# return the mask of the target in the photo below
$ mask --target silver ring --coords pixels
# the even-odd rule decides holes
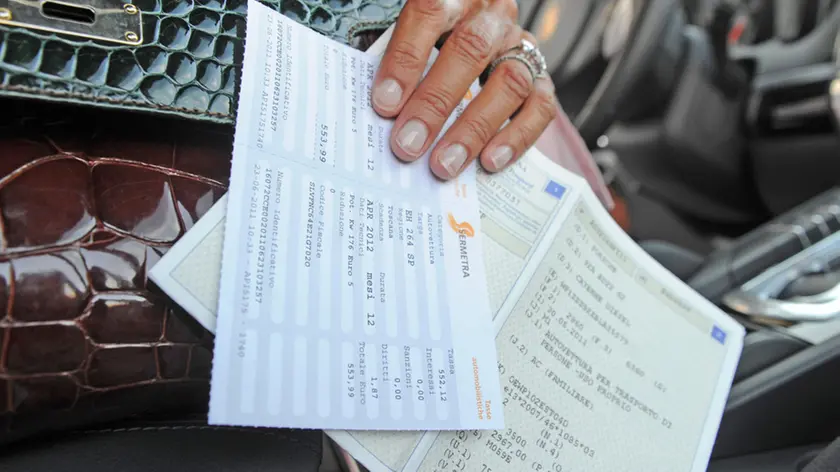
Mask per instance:
[[[490,64],[488,75],[492,73],[499,64],[507,60],[516,60],[524,64],[528,69],[532,77],[532,82],[539,78],[547,77],[547,67],[544,55],[541,52],[535,45],[526,39],[522,39],[519,45],[513,47],[507,50]]]

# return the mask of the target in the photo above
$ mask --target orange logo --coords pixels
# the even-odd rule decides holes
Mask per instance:
[[[451,212],[448,215],[448,221],[451,228],[457,233],[462,234],[467,237],[472,237],[476,234],[470,223],[465,222],[459,223],[454,217]]]
[[[464,100],[467,101],[471,100],[473,97],[471,90],[468,90],[465,96],[464,95]]]

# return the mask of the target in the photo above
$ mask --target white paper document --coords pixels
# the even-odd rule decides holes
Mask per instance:
[[[497,431],[461,430],[452,432],[374,431],[327,431],[335,440],[373,471],[527,470],[544,471],[705,471],[743,341],[743,328],[648,257],[611,219],[582,179],[556,166],[532,148],[516,165],[499,175],[480,174],[477,185],[488,290],[493,311],[507,429]],[[220,259],[225,205],[221,201],[151,270],[152,278],[189,312],[213,331],[213,293],[218,290],[218,271],[209,271],[209,265]]]
[[[328,39],[252,0],[249,4],[245,57],[227,210],[209,419],[214,424],[317,428],[380,429],[421,429],[498,428],[504,426],[494,340],[484,272],[474,170],[445,185],[433,178],[425,159],[412,165],[400,164],[389,149],[391,121],[378,117],[370,106],[370,90],[378,59]]]
[[[284,304],[282,315],[265,306],[256,348],[235,324],[225,327],[225,319],[253,323],[239,311],[219,314],[217,341],[230,343],[229,372],[222,385],[215,376],[220,363],[218,347],[212,388],[225,387],[228,412],[244,423],[278,419],[265,404],[293,408],[296,389],[306,389],[306,408],[313,407],[316,421],[337,425],[327,433],[372,471],[443,471],[490,472],[527,470],[535,472],[705,471],[743,343],[744,328],[653,261],[616,225],[584,181],[531,149],[520,161],[498,176],[479,172],[476,180],[453,185],[478,199],[478,207],[464,210],[475,232],[469,243],[482,246],[481,261],[470,260],[470,268],[485,267],[487,296],[498,358],[492,368],[501,378],[501,394],[492,404],[493,421],[504,411],[505,427],[493,431],[465,425],[446,432],[426,399],[426,418],[401,429],[423,428],[430,431],[363,431],[394,425],[388,406],[375,421],[368,416],[367,404],[354,403],[355,421],[343,423],[345,396],[330,397],[329,411],[319,410],[320,393],[346,392],[346,365],[320,370],[319,349],[308,350],[304,367],[281,364],[293,351],[296,333],[309,334],[295,323],[282,332],[271,317],[296,320],[295,305]],[[152,280],[212,332],[217,327],[216,310],[221,272],[221,308],[231,303],[224,284],[239,290],[243,281],[222,258],[222,243],[231,245],[230,228],[240,228],[235,244],[246,252],[248,201],[236,221],[233,206],[222,200],[151,269]],[[434,376],[439,364],[433,346],[431,360],[415,369],[412,354],[399,347],[410,315],[404,300],[397,299],[397,352],[400,358],[393,362],[387,319],[384,329],[388,355],[355,352],[354,363],[363,355],[367,371],[380,372],[387,361],[390,378],[407,385],[405,365],[411,366],[411,380],[424,379],[424,395],[439,397],[452,381],[442,384]],[[451,278],[434,293],[416,292],[421,336],[405,341],[411,348],[432,331],[427,299],[438,299],[440,322],[471,303],[483,303],[452,285],[459,280]],[[328,301],[322,300],[322,272],[310,274],[304,290],[297,259],[288,258],[287,284],[294,298],[303,293],[336,313],[325,330],[316,316],[307,324],[323,336],[340,327],[344,305],[340,294]],[[301,238],[305,233],[301,222],[292,224],[276,238]],[[296,212],[308,212],[308,199],[305,194],[293,198]],[[391,189],[367,180],[356,192]],[[264,185],[247,173],[238,177],[245,187]],[[242,399],[253,398],[254,415],[241,413]],[[328,342],[328,352],[344,354],[341,340]],[[467,318],[464,334],[470,337],[482,335]],[[242,254],[233,262],[253,268],[254,260]],[[239,339],[245,339],[244,363],[236,358]],[[275,332],[282,338],[282,356],[270,341]],[[402,416],[416,418],[414,396]],[[281,398],[271,397],[274,381],[280,383]],[[350,324],[365,321],[365,310],[353,316]],[[327,281],[331,290],[340,285],[340,278]],[[459,264],[442,272],[458,275]],[[276,208],[269,197],[269,222]],[[479,406],[472,397],[472,420]],[[457,387],[465,382],[456,368]],[[346,265],[341,258],[338,263],[343,278]],[[269,223],[267,242],[275,237]],[[342,96],[331,101],[344,107]],[[454,188],[435,182],[430,187]],[[414,284],[429,279],[417,275]],[[388,166],[386,155],[377,165]],[[226,211],[228,232],[223,239]],[[233,337],[221,338],[226,329]],[[341,151],[330,157],[341,160]]]

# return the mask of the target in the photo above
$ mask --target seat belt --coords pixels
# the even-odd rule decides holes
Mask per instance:
[[[838,438],[821,451],[810,463],[801,470],[801,472],[840,472],[840,438]]]

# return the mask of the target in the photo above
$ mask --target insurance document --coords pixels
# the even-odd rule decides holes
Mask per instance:
[[[388,143],[391,121],[378,117],[370,107],[370,91],[378,58],[329,40],[253,0],[249,4],[244,66],[225,227],[209,417],[212,424],[315,428],[418,429],[500,428],[504,425],[497,360],[482,255],[475,169],[444,185],[433,177],[424,158],[413,165],[401,164],[392,154]]]

